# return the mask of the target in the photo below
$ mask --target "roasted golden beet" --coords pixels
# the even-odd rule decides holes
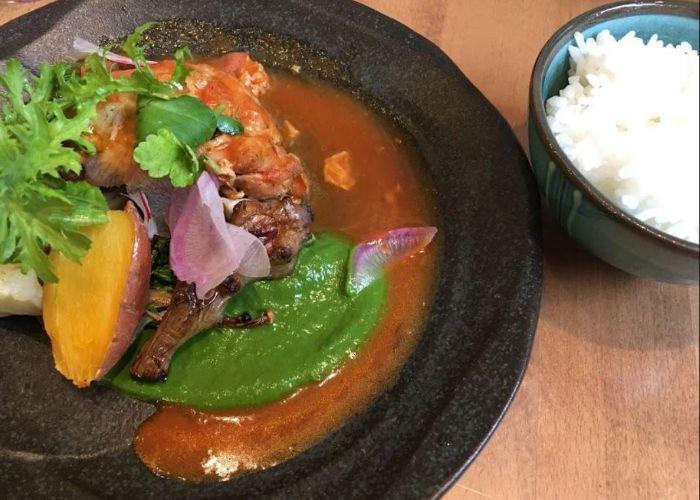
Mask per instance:
[[[133,205],[129,204],[125,211],[109,211],[109,221],[105,226],[93,228],[88,231],[92,246],[80,265],[53,251],[50,257],[59,281],[53,284],[48,283],[44,286],[43,313],[45,327],[50,337],[57,370],[79,387],[85,387],[111,369],[128,347],[146,307],[150,273],[150,242],[140,217]]]

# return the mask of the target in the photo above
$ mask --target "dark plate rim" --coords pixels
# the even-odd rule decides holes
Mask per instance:
[[[664,14],[697,19],[700,15],[700,6],[694,3],[678,0],[666,0],[654,1],[624,1],[606,5],[586,12],[574,18],[557,30],[542,48],[534,65],[530,83],[529,111],[531,120],[550,157],[554,159],[558,168],[573,185],[595,206],[618,222],[645,238],[661,244],[673,250],[691,257],[699,257],[700,245],[670,235],[645,223],[621,209],[605,196],[579,172],[558,144],[547,122],[542,91],[545,73],[557,52],[573,38],[573,34],[608,20],[647,14]]]
[[[537,328],[539,320],[539,315],[538,313],[528,344],[524,365],[504,406],[502,411],[483,439],[467,460],[433,496],[432,499],[438,499],[446,495],[465,473],[489,443],[491,439],[498,429],[509,410],[521,386],[527,371],[531,358],[534,342],[535,332]],[[541,293],[537,301],[537,308],[539,312],[541,305]]]

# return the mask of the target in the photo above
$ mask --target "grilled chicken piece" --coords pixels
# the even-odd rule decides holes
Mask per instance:
[[[221,135],[202,145],[197,151],[213,160],[217,165],[216,174],[223,185],[231,189],[243,192],[246,196],[261,199],[278,197],[289,195],[302,199],[308,195],[308,182],[298,157],[285,151],[282,145],[282,137],[272,117],[261,105],[252,92],[230,73],[219,71],[208,65],[195,65],[187,80],[188,93],[199,98],[210,107],[224,106],[224,113],[237,119],[244,125],[244,137]]]
[[[186,93],[198,98],[205,104],[213,109],[222,106],[224,114],[235,118],[243,124],[246,136],[264,137],[273,143],[277,144],[281,143],[281,135],[271,115],[260,103],[253,93],[233,75],[206,64],[193,64],[186,81]]]
[[[271,278],[277,278],[288,275],[293,269],[300,248],[311,236],[310,226],[313,220],[313,212],[304,204],[295,203],[288,197],[263,201],[245,200],[236,204],[229,219],[232,224],[242,227],[260,239],[265,246],[271,263]]]
[[[245,193],[245,196],[259,199],[276,198],[288,195],[301,199],[308,195],[309,183],[299,158],[292,154],[286,153],[282,147],[272,143],[265,137],[254,137],[221,135],[201,146],[197,151],[216,162],[219,170],[217,176],[223,185]]]
[[[198,151],[216,162],[218,167],[216,174],[223,185],[242,192],[248,197],[260,199],[279,197],[289,195],[304,199],[308,194],[308,182],[298,157],[285,151],[282,145],[282,137],[271,115],[262,106],[254,94],[270,81],[258,63],[234,54],[217,59],[217,67],[204,64],[193,65],[187,80],[187,92],[199,98],[210,107],[224,106],[224,113],[237,119],[244,125],[244,137],[236,137],[224,135],[215,138],[200,147]],[[247,81],[249,85],[245,85],[240,81]]]
[[[198,299],[196,293],[194,284],[189,284],[182,282],[177,283],[169,306],[156,332],[141,348],[138,355],[131,368],[131,375],[139,380],[156,381],[164,379],[168,372],[172,356],[179,347],[197,333],[218,324],[222,321],[228,299],[241,289],[243,284],[241,278],[233,274],[216,288],[209,293],[204,300]]]
[[[197,97],[213,109],[221,105],[224,109],[224,113],[237,119],[244,125],[246,135],[266,138],[270,144],[281,144],[281,136],[272,117],[261,105],[256,97],[269,87],[269,78],[261,65],[242,53],[236,53],[211,60],[212,64],[189,64],[190,70],[183,93]],[[103,103],[98,104],[98,114],[93,125],[92,133],[86,137],[96,145],[97,154],[86,158],[84,162],[88,180],[98,186],[107,187],[127,184],[132,187],[148,185],[150,179],[133,160],[133,152],[137,144],[136,133],[137,98],[134,93],[119,93],[111,96]],[[158,80],[168,81],[175,70],[175,61],[165,60],[150,66]],[[115,78],[132,74],[132,69],[112,71]]]

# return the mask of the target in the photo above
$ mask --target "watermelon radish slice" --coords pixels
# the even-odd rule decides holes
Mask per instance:
[[[386,266],[393,262],[412,256],[422,251],[432,240],[437,232],[437,228],[430,226],[424,227],[408,227],[389,230],[375,238],[360,243],[352,251],[349,262],[349,271],[346,289],[349,294],[357,294],[383,275]]]

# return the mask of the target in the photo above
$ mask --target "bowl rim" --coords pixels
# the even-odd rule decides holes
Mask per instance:
[[[572,163],[557,142],[547,122],[542,89],[545,71],[549,66],[555,54],[573,37],[574,33],[594,26],[608,20],[641,15],[656,14],[672,15],[696,19],[700,18],[700,4],[678,0],[644,1],[623,1],[605,5],[588,11],[572,19],[556,31],[543,46],[535,62],[530,82],[529,97],[529,122],[533,124],[549,155],[562,173],[585,197],[599,209],[619,223],[648,239],[656,241],[672,249],[692,257],[699,257],[700,245],[673,236],[647,224],[620,208],[598,190]]]

